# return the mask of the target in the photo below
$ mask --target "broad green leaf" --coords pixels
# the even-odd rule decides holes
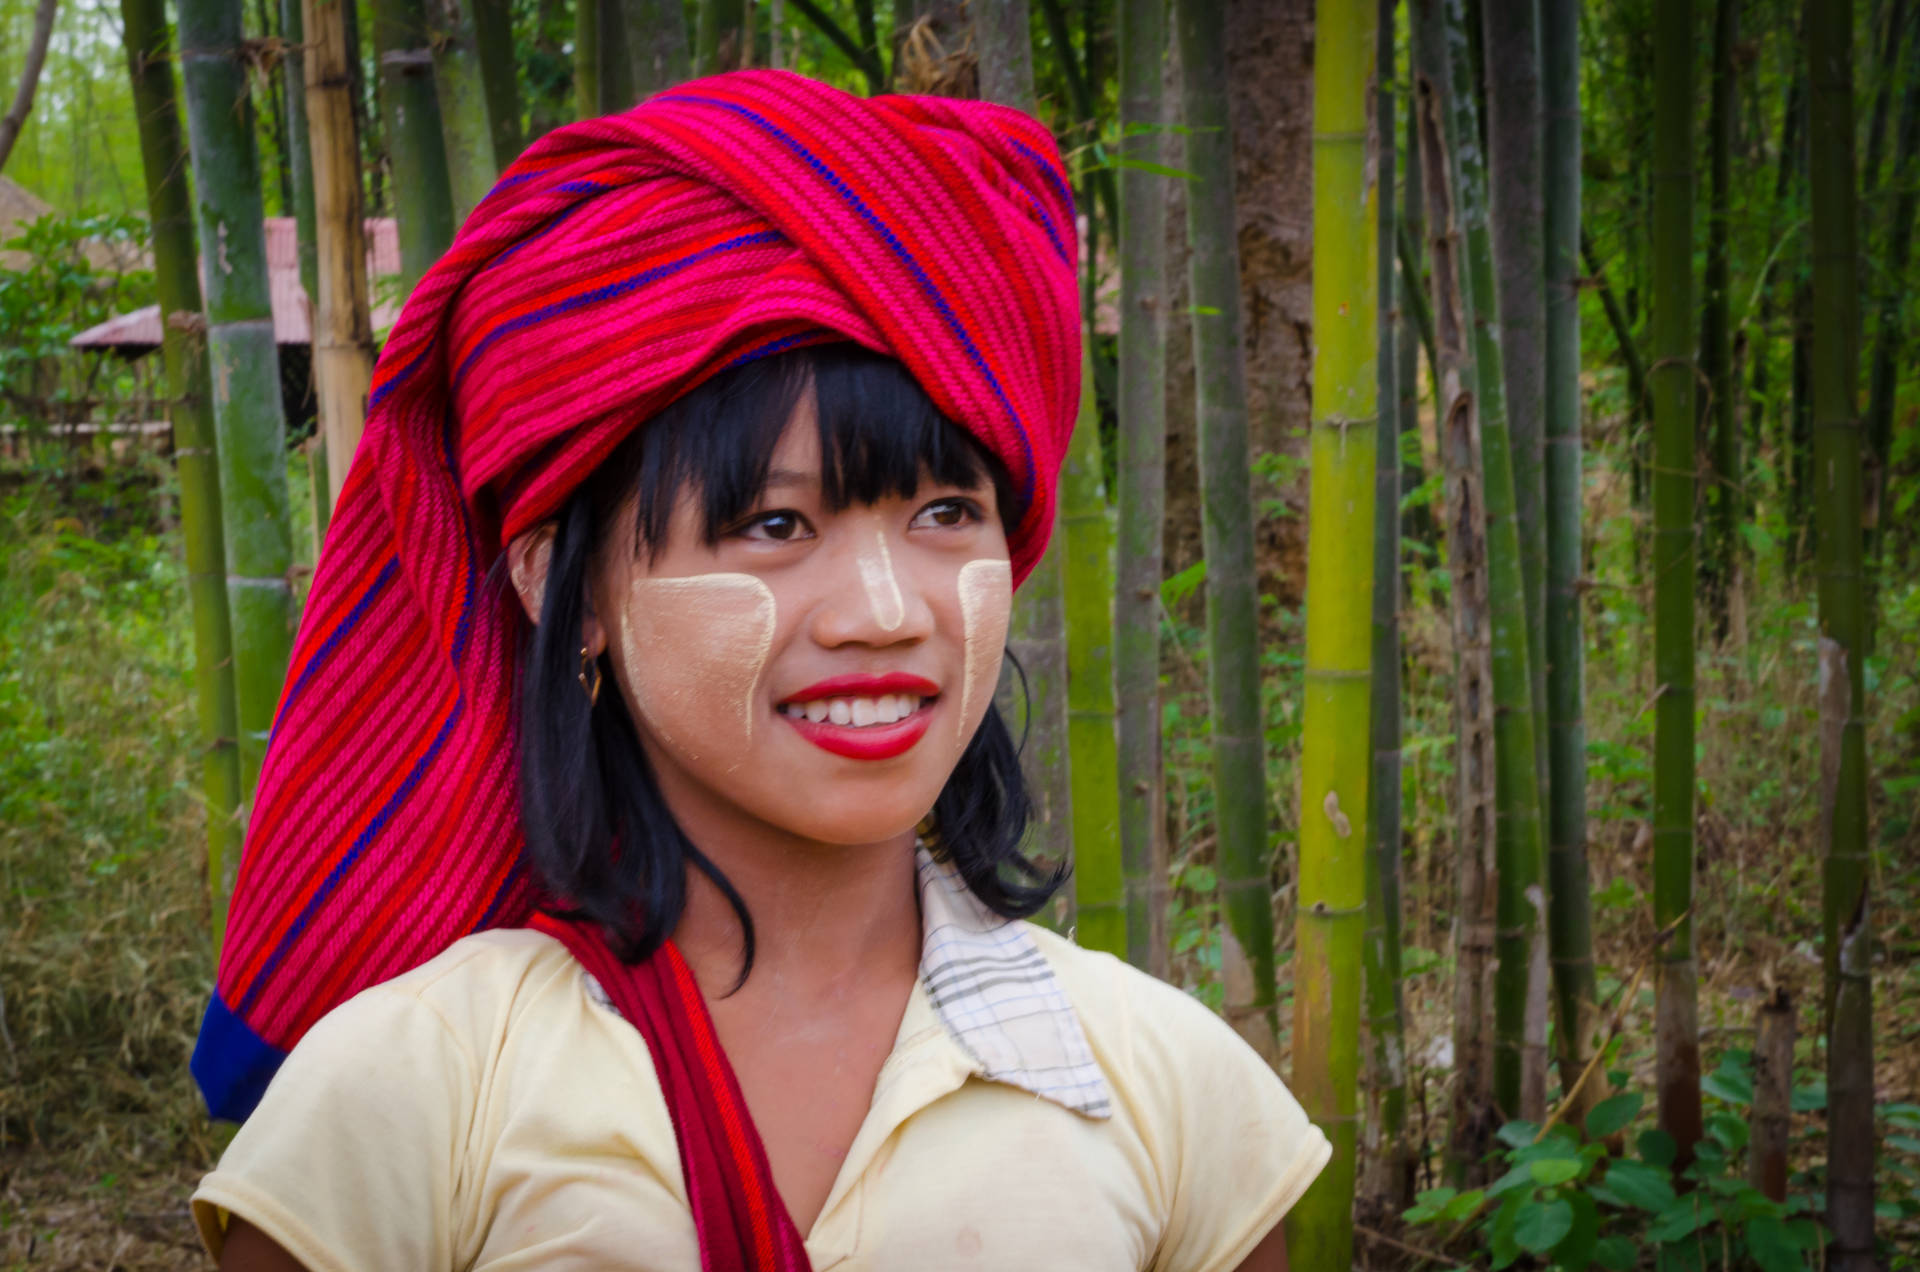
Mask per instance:
[[[1797,1086],[1792,1089],[1790,1100],[1792,1110],[1796,1112],[1818,1111],[1826,1108],[1827,1098],[1827,1090],[1825,1080],[1817,1080],[1803,1086]]]
[[[1458,1195],[1458,1190],[1449,1186],[1442,1186],[1425,1190],[1416,1194],[1416,1201],[1423,1204],[1439,1206],[1444,1204]]]
[[[1520,1149],[1531,1145],[1539,1134],[1539,1126],[1533,1122],[1515,1120],[1507,1123],[1500,1128],[1496,1134],[1499,1140],[1510,1147]]]
[[[1607,1138],[1623,1130],[1637,1115],[1644,1102],[1643,1094],[1635,1091],[1628,1091],[1607,1098],[1595,1105],[1586,1118],[1586,1129],[1590,1138],[1598,1140]]]
[[[1738,1152],[1746,1146],[1750,1129],[1745,1119],[1735,1114],[1723,1111],[1711,1114],[1705,1119],[1706,1129],[1730,1152]]]
[[[1623,1159],[1609,1166],[1604,1182],[1606,1189],[1628,1206],[1655,1213],[1665,1211],[1675,1201],[1675,1192],[1669,1175],[1658,1167]]]
[[[1746,1227],[1745,1234],[1750,1256],[1763,1272],[1804,1272],[1804,1260],[1785,1223],[1781,1220],[1763,1217],[1751,1221]]]
[[[1549,1201],[1529,1201],[1518,1208],[1514,1229],[1514,1237],[1517,1244],[1532,1253],[1544,1254],[1555,1247],[1571,1231],[1573,1223],[1573,1209],[1565,1199],[1554,1199]]]
[[[1533,1182],[1544,1187],[1553,1187],[1570,1182],[1581,1174],[1581,1164],[1577,1159],[1561,1158],[1548,1158],[1527,1163]]]
[[[1592,1260],[1613,1272],[1627,1272],[1634,1267],[1637,1257],[1635,1246],[1628,1238],[1616,1235],[1602,1238],[1594,1246]]]
[[[1711,1218],[1711,1212],[1692,1197],[1679,1199],[1657,1215],[1645,1232],[1648,1240],[1664,1244],[1678,1241],[1690,1235]]]
[[[1723,1067],[1705,1076],[1701,1084],[1703,1092],[1732,1105],[1743,1107],[1750,1106],[1753,1100],[1753,1090],[1751,1074]]]
[[[1655,1167],[1667,1168],[1672,1166],[1677,1157],[1677,1144],[1668,1132],[1655,1128],[1641,1133],[1637,1139],[1638,1152],[1643,1161]]]
[[[1552,1256],[1554,1264],[1566,1272],[1585,1272],[1595,1258],[1600,1222],[1599,1212],[1591,1197],[1584,1193],[1569,1193],[1566,1200],[1573,1212],[1573,1222],[1569,1233],[1553,1249]]]
[[[1450,1222],[1458,1223],[1467,1220],[1485,1200],[1486,1194],[1481,1189],[1473,1189],[1462,1193],[1446,1204],[1442,1215]]]
[[[1502,1197],[1517,1188],[1529,1187],[1533,1181],[1530,1164],[1521,1164],[1513,1167],[1487,1189],[1487,1196],[1492,1197]]]
[[[1514,1192],[1507,1196],[1495,1214],[1488,1230],[1492,1267],[1496,1272],[1510,1265],[1518,1259],[1522,1251],[1515,1237],[1515,1230],[1521,1208],[1528,1203],[1528,1193]]]

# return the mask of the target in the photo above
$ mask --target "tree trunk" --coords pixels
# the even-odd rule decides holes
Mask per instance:
[[[747,0],[698,0],[694,66],[697,74],[704,75],[745,67],[751,64],[752,43]]]
[[[153,242],[155,284],[161,310],[163,346],[193,627],[198,736],[201,744],[201,788],[207,806],[207,871],[215,951],[223,938],[228,896],[241,845],[234,816],[241,797],[235,697],[215,429],[194,234],[186,183],[179,178],[187,161],[180,123],[167,21],[162,0],[122,0],[121,6]]]
[[[342,0],[305,0],[306,74],[315,194],[319,278],[312,332],[312,361],[321,428],[325,431],[330,480],[329,508],[339,497],[361,435],[374,360],[370,315],[360,165],[350,102]],[[401,181],[395,185],[402,190],[414,183]]]
[[[1776,987],[1758,1010],[1753,1051],[1753,1097],[1748,1148],[1748,1183],[1774,1201],[1784,1203],[1787,1197],[1793,1061],[1797,1019],[1793,998],[1784,987]]]
[[[1874,1267],[1873,1206],[1874,1130],[1867,783],[1864,730],[1864,601],[1860,534],[1862,451],[1857,411],[1857,230],[1853,157],[1852,10],[1808,0],[1803,12],[1809,61],[1809,138],[1814,320],[1812,358],[1814,504],[1816,517],[1821,757],[1821,826],[1824,855],[1825,1008],[1828,1021],[1828,1224],[1833,1234],[1829,1265],[1839,1272],[1865,1272]]]
[[[1503,1114],[1538,1121],[1544,1118],[1549,969],[1546,930],[1545,861],[1529,650],[1528,615],[1521,565],[1511,441],[1508,432],[1492,244],[1485,203],[1487,179],[1482,151],[1470,143],[1457,145],[1455,166],[1458,226],[1465,239],[1477,383],[1486,543],[1496,770],[1495,858],[1497,902],[1494,1083],[1495,1099]],[[1456,140],[1478,133],[1463,0],[1447,0]]]
[[[1159,641],[1166,456],[1165,407],[1167,275],[1165,256],[1165,178],[1134,165],[1119,171],[1118,247],[1120,259],[1117,462],[1118,586],[1115,602],[1116,681],[1118,701],[1119,835],[1126,886],[1128,962],[1156,974],[1165,974],[1167,957],[1164,907],[1155,903],[1168,860],[1162,811]],[[1136,164],[1164,164],[1162,68],[1166,46],[1166,11],[1160,0],[1123,0],[1119,11],[1121,156]]]
[[[1396,0],[1379,0],[1373,59],[1378,183],[1374,255],[1376,278],[1376,426],[1371,617],[1370,771],[1365,890],[1367,916],[1363,950],[1366,1028],[1369,1044],[1369,1108],[1365,1125],[1367,1176],[1364,1192],[1398,1212],[1412,1204],[1412,1160],[1405,1139],[1407,1088],[1401,984],[1401,649],[1398,613],[1400,599],[1399,424],[1401,358],[1396,339],[1399,320],[1394,304],[1396,121],[1394,39]],[[1328,251],[1352,250],[1331,226]]]
[[[1707,388],[1706,421],[1714,458],[1707,502],[1710,529],[1700,579],[1720,640],[1728,633],[1730,595],[1738,580],[1738,498],[1742,485],[1732,373],[1729,279],[1731,156],[1735,85],[1734,55],[1738,0],[1716,0],[1709,127],[1710,185],[1700,342],[1700,375]]]
[[[1656,985],[1657,1092],[1660,1126],[1676,1139],[1682,1167],[1690,1161],[1702,1130],[1695,963],[1692,938],[1694,773],[1695,365],[1693,354],[1693,0],[1666,0],[1655,13],[1653,288],[1650,385],[1654,418],[1654,539],[1651,560],[1654,591],[1656,700],[1652,822],[1655,923],[1662,933]]]
[[[490,190],[499,173],[485,74],[479,50],[476,23],[470,0],[426,0],[431,6],[431,48],[452,202],[452,221],[457,227]]]
[[[1189,267],[1204,556],[1207,563],[1206,616],[1218,875],[1224,925],[1222,961],[1226,1017],[1270,1064],[1278,1060],[1271,873],[1260,702],[1259,647],[1246,383],[1241,354],[1240,270],[1235,225],[1233,152],[1228,113],[1225,14],[1216,2],[1178,0],[1176,18],[1187,142]]]
[[[12,102],[5,116],[0,118],[0,170],[4,169],[5,164],[29,115],[48,49],[59,0],[39,0],[24,62],[21,79]]]
[[[434,80],[434,60],[426,25],[425,0],[378,0],[374,11],[375,39],[394,181],[393,185],[404,285],[410,290],[451,243],[456,224],[446,145]],[[328,6],[341,0],[315,0]],[[326,216],[322,213],[323,251]],[[357,189],[358,170],[351,174]]]
[[[626,0],[627,45],[632,64],[631,73],[637,101],[691,78],[689,44],[683,6],[676,0]]]
[[[1116,747],[1113,652],[1115,635],[1113,544],[1103,486],[1098,404],[1092,373],[1092,334],[1083,333],[1081,408],[1060,481],[1067,677],[1066,695],[1077,943],[1124,957],[1129,949],[1128,918],[1119,832],[1119,783]]]
[[[1865,534],[1863,547],[1868,593],[1865,613],[1867,648],[1871,650],[1879,580],[1883,574],[1883,555],[1887,523],[1886,490],[1891,467],[1894,413],[1900,356],[1904,345],[1902,321],[1904,290],[1888,286],[1881,297],[1870,380],[1869,404],[1863,439],[1867,456],[1863,519]],[[1916,152],[1920,150],[1920,47],[1909,45],[1906,85],[1902,103],[1894,170],[1894,185],[1898,192],[1888,224],[1886,278],[1904,281],[1910,261],[1916,211],[1920,211],[1920,189],[1916,189]]]
[[[1555,991],[1558,1058],[1563,1090],[1574,1091],[1595,1043],[1597,1007],[1586,827],[1586,748],[1584,724],[1584,637],[1581,612],[1582,528],[1581,336],[1579,311],[1581,192],[1580,170],[1579,9],[1577,0],[1542,0],[1542,49],[1546,298],[1545,381],[1547,589],[1547,723],[1550,772],[1548,804],[1549,943]],[[1606,1078],[1597,1071],[1577,1096],[1569,1118],[1579,1123],[1606,1091]]]
[[[1391,102],[1378,96],[1392,70],[1391,29],[1380,64],[1378,5],[1322,0],[1316,10],[1313,167],[1315,268],[1311,477],[1295,940],[1292,1090],[1334,1146],[1331,1160],[1286,1218],[1290,1265],[1308,1272],[1349,1272],[1352,1266],[1360,1026],[1368,908],[1371,644],[1378,441],[1382,416],[1381,367],[1391,377],[1391,348],[1381,350],[1381,279],[1392,279],[1379,256],[1382,233],[1391,244],[1392,182]],[[1390,456],[1386,480],[1396,477]]]
[[[1446,1154],[1447,1176],[1463,1186],[1479,1177],[1498,1121],[1493,1102],[1492,974],[1496,916],[1492,877],[1495,810],[1492,670],[1489,637],[1486,520],[1479,457],[1481,449],[1474,355],[1469,339],[1475,321],[1464,284],[1463,243],[1454,200],[1457,179],[1450,135],[1454,126],[1443,0],[1412,0],[1415,75],[1437,350],[1437,432],[1446,485],[1445,537],[1451,586],[1457,740],[1455,952],[1452,1105]]]
[[[217,447],[235,691],[241,808],[235,819],[236,842],[244,842],[245,822],[286,671],[295,616],[291,587],[292,548],[278,356],[271,319],[260,175],[252,113],[248,105],[238,0],[183,0],[178,9],[178,25],[200,242],[209,246],[204,274],[207,352]],[[239,861],[228,859],[215,886],[223,905]]]

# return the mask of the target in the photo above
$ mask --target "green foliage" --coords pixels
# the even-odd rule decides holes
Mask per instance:
[[[146,223],[132,215],[61,216],[49,213],[21,227],[20,232],[0,247],[27,258],[16,268],[0,268],[0,422],[37,432],[55,423],[80,421],[102,413],[112,418],[138,388],[137,377],[112,355],[75,352],[67,343],[74,335],[120,312],[154,302],[154,280],[150,269],[116,270],[114,262],[131,262],[144,254]]]

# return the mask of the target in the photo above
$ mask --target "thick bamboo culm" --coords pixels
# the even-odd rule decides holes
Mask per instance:
[[[427,0],[431,5],[433,83],[437,94],[452,204],[452,221],[456,227],[488,193],[498,175],[493,128],[472,0]]]
[[[434,55],[426,24],[425,0],[375,0],[374,27],[387,139],[396,176],[392,188],[400,244],[401,268],[404,285],[410,289],[451,244],[456,224],[446,145],[435,82]],[[320,182],[320,198],[326,199],[325,182]],[[351,171],[358,182],[358,164]],[[319,173],[316,144],[316,179]]]
[[[1081,408],[1060,481],[1060,522],[1068,673],[1066,691],[1077,944],[1124,957],[1128,948],[1127,913],[1120,847],[1113,655],[1114,634],[1112,537],[1102,479],[1103,463],[1089,329],[1083,337]]]
[[[1812,334],[1812,488],[1815,516],[1821,759],[1820,818],[1824,855],[1824,949],[1828,1106],[1827,1223],[1834,1236],[1827,1257],[1835,1272],[1865,1272],[1874,1267],[1875,1144],[1868,811],[1864,707],[1865,604],[1861,533],[1863,471],[1858,389],[1857,206],[1853,157],[1852,10],[1808,0],[1802,18],[1809,58],[1809,171],[1814,320]]]
[[[1555,993],[1557,1055],[1563,1087],[1570,1091],[1588,1066],[1598,1010],[1593,950],[1586,819],[1586,745],[1584,715],[1584,636],[1581,608],[1583,490],[1580,365],[1580,133],[1578,0],[1541,0],[1542,81],[1545,128],[1543,156],[1545,276],[1546,614],[1547,679],[1549,944]],[[1605,1075],[1596,1071],[1583,1085],[1571,1116],[1580,1121],[1606,1090]]]
[[[1189,263],[1203,554],[1207,563],[1205,598],[1218,886],[1223,915],[1222,966],[1225,1017],[1270,1063],[1278,1060],[1271,875],[1261,704],[1248,414],[1242,346],[1240,278],[1232,142],[1227,108],[1224,10],[1218,0],[1178,0],[1174,7],[1181,74],[1187,169]],[[1349,811],[1364,818],[1363,806]]]
[[[1667,936],[1656,957],[1656,1084],[1660,1124],[1678,1143],[1682,1165],[1689,1161],[1702,1130],[1695,963],[1692,938],[1694,771],[1695,404],[1693,245],[1693,0],[1668,0],[1656,10],[1653,156],[1651,366],[1647,373],[1654,423],[1654,539],[1650,560],[1654,590],[1656,702],[1652,821],[1655,924]]]
[[[1117,590],[1114,604],[1121,854],[1126,886],[1128,962],[1159,975],[1167,969],[1166,915],[1157,900],[1167,858],[1162,819],[1159,672],[1165,490],[1166,265],[1164,179],[1139,166],[1121,168],[1118,180],[1120,281],[1118,354],[1117,507]],[[1162,67],[1166,42],[1166,5],[1158,0],[1122,0],[1118,17],[1120,154],[1136,164],[1163,164],[1164,93]]]
[[[313,178],[310,154],[310,133],[306,110],[305,71],[304,42],[303,0],[280,0],[281,30],[291,49],[281,60],[286,107],[287,187],[296,226],[296,246],[310,332],[318,286]],[[313,515],[313,548],[316,558],[325,537],[332,505],[332,485],[327,463],[324,430],[317,426],[304,447],[307,464],[306,496],[310,499]],[[312,393],[310,369],[308,393]]]
[[[1537,1121],[1545,1115],[1546,1023],[1549,973],[1546,946],[1545,856],[1534,730],[1529,637],[1506,406],[1492,245],[1484,198],[1487,186],[1483,155],[1476,141],[1478,125],[1463,0],[1446,0],[1455,120],[1458,228],[1464,236],[1472,308],[1485,523],[1496,769],[1495,790],[1496,934],[1494,1096],[1501,1111]]]
[[[1411,1158],[1404,1138],[1407,1101],[1405,1034],[1402,995],[1401,837],[1402,719],[1400,672],[1400,460],[1397,447],[1402,401],[1401,319],[1395,304],[1395,185],[1397,168],[1394,33],[1397,0],[1378,0],[1374,76],[1375,118],[1379,121],[1375,250],[1377,326],[1373,552],[1371,623],[1370,771],[1365,890],[1367,915],[1363,954],[1369,1097],[1365,1129],[1366,1192],[1403,1209],[1412,1203]],[[1402,290],[1419,286],[1418,278],[1401,281]]]
[[[242,844],[234,817],[241,798],[236,711],[216,439],[194,233],[186,180],[186,147],[182,134],[164,0],[120,0],[153,243],[155,285],[161,309],[163,350],[193,630],[198,739],[201,749],[201,788],[206,807],[207,867],[214,950],[223,937],[230,878]]]
[[[626,0],[625,10],[628,27],[627,46],[632,65],[634,96],[638,100],[691,78],[690,45],[683,6],[676,0]]]
[[[237,0],[186,0],[178,7],[178,26],[200,243],[205,245],[204,298],[210,391],[216,433],[232,654],[242,804],[234,832],[243,841],[246,815],[285,676],[294,625],[294,606],[289,575],[293,564],[278,353],[271,318],[260,173],[246,86],[241,15]],[[221,906],[230,892],[238,854],[229,854],[214,885]]]
[[[353,108],[343,0],[304,0],[304,22],[307,38],[305,77],[314,185],[318,283],[312,326],[312,367],[321,429],[325,435],[331,502],[337,501],[361,436],[374,359],[370,314],[360,157]]]
[[[698,0],[694,60],[696,74],[705,75],[747,66],[751,63],[752,44],[748,0]]]
[[[1707,398],[1701,405],[1711,452],[1711,478],[1705,494],[1710,521],[1701,560],[1701,580],[1717,632],[1727,634],[1740,549],[1736,540],[1742,482],[1733,387],[1730,276],[1730,221],[1731,153],[1736,103],[1734,65],[1738,0],[1715,0],[1709,123],[1709,186],[1699,350],[1700,376]]]
[[[1448,1180],[1463,1186],[1479,1176],[1497,1124],[1492,1095],[1492,988],[1495,909],[1492,886],[1495,807],[1492,674],[1487,605],[1487,569],[1475,367],[1470,335],[1474,322],[1453,195],[1457,184],[1446,22],[1441,0],[1411,0],[1418,121],[1435,329],[1437,400],[1436,429],[1446,484],[1445,528],[1450,576],[1451,629],[1455,653],[1454,712],[1458,738],[1456,756],[1453,1036],[1453,1070],[1445,1161]]]

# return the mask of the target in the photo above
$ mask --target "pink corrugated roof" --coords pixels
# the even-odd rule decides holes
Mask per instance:
[[[284,345],[307,345],[311,339],[308,301],[299,276],[296,226],[293,218],[269,217],[265,222],[270,293],[276,343]],[[158,305],[116,316],[71,338],[74,347],[151,348],[160,345],[162,332]],[[400,274],[400,260],[396,222],[391,218],[368,218],[365,223],[369,246],[368,255],[370,278],[377,279]],[[391,300],[382,302],[378,295],[384,289],[375,284],[372,324],[376,331],[387,329],[397,316],[397,307]]]

